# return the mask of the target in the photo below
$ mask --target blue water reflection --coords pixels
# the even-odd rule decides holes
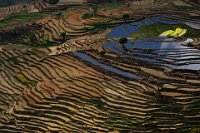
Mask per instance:
[[[163,38],[147,38],[143,39],[139,39],[130,41],[128,41],[128,43],[124,45],[125,48],[133,52],[133,53],[137,53],[141,55],[140,57],[136,56],[133,54],[125,53],[124,49],[120,43],[116,42],[110,42],[105,44],[105,48],[117,53],[117,54],[124,55],[124,57],[131,57],[135,59],[156,63],[158,63],[161,65],[167,66],[174,69],[185,69],[196,70],[200,70],[200,54],[196,54],[200,52],[200,51],[196,49],[186,47],[181,45],[181,42],[176,41],[176,40],[171,38],[167,39]],[[129,37],[132,33],[137,33],[141,25],[148,25],[156,23],[174,24],[178,24],[178,22],[176,22],[164,20],[159,19],[159,17],[155,17],[155,18],[146,19],[139,22],[134,23],[130,24],[123,24],[113,29],[112,32],[107,35],[107,38],[125,37]],[[151,49],[155,51],[157,55],[155,57],[149,53],[149,57],[150,58],[146,57],[145,53],[138,53],[138,49]],[[188,64],[184,64],[180,61],[186,59],[191,59],[186,63]],[[189,55],[185,56],[186,52]],[[187,56],[191,57],[193,58],[187,58],[189,57]],[[157,59],[152,59],[152,58],[156,58]],[[160,60],[155,60],[158,59]]]
[[[85,60],[86,61],[91,63],[96,66],[101,67],[103,69],[107,69],[105,70],[110,71],[124,76],[135,79],[142,79],[134,74],[128,72],[122,71],[118,69],[112,67],[101,63],[96,60],[88,55],[84,53],[80,52],[75,52],[74,55],[79,57]]]

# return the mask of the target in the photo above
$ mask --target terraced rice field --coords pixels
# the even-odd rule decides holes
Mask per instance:
[[[92,18],[88,20],[81,19],[83,14],[87,12],[87,9],[72,9],[61,15],[49,16],[34,23],[43,27],[35,33],[37,38],[42,38],[45,34],[51,40],[55,41],[60,39],[60,33],[67,33],[67,36],[73,37],[58,45],[43,47],[30,47],[26,45],[12,44],[0,45],[0,132],[5,133],[30,133],[34,132],[41,133],[77,133],[98,132],[102,133],[106,132],[139,133],[198,133],[200,130],[199,126],[200,110],[199,104],[200,100],[200,68],[199,29],[199,20],[182,20],[178,18],[175,20],[167,16],[156,16],[130,23],[121,23],[125,20],[121,20],[113,27],[103,31],[98,30],[98,34],[90,34],[96,28],[91,23],[106,19],[109,23],[113,22],[111,18]],[[194,41],[188,46],[183,44],[189,38],[164,38],[158,37],[158,28],[152,28],[151,26],[158,23],[170,27],[183,25],[196,31],[195,37],[191,36]],[[156,30],[155,36],[137,38],[129,37],[134,34],[142,34],[140,28],[146,28],[144,33],[148,33],[152,30]],[[128,42],[124,44],[119,43],[120,37],[128,37]],[[73,13],[75,17],[69,15]]]
[[[0,15],[0,20],[4,20],[5,18],[6,17],[12,14],[14,14],[24,10],[26,10],[30,12],[36,12],[40,11],[46,7],[48,6],[48,4],[41,2],[37,1],[35,2],[27,3],[23,2],[19,2],[19,3],[9,6],[1,8],[0,9],[1,14]]]

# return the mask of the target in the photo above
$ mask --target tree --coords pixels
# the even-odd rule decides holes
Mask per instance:
[[[124,13],[123,18],[126,23],[127,19],[131,18],[130,17],[129,14],[125,14]]]
[[[101,51],[100,54],[102,56],[103,56],[107,53],[105,51]]]
[[[44,35],[42,41],[42,45],[45,45],[49,43],[49,39],[47,35]]]
[[[64,32],[63,31],[60,35],[62,38],[62,42],[65,42],[66,37],[66,33]]]
[[[28,37],[28,42],[30,46],[36,45],[37,39],[34,33],[31,33]]]
[[[124,44],[128,42],[128,39],[125,37],[123,37],[119,39],[119,43],[123,45]]]
[[[55,4],[59,2],[59,0],[48,0],[46,1],[50,4]]]
[[[119,39],[119,43],[121,44],[123,49],[126,51],[127,51],[127,49],[124,44],[128,42],[128,39],[125,37],[123,37]]]
[[[23,5],[24,10],[26,7],[27,9],[27,5]]]

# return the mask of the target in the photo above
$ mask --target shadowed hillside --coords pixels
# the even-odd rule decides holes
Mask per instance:
[[[0,7],[4,7],[13,5],[18,4],[27,3],[32,1],[34,0],[0,0]]]

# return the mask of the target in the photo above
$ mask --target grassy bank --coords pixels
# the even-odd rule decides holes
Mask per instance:
[[[112,10],[117,9],[125,5],[122,3],[105,3],[107,4],[99,5],[98,7],[99,9]]]
[[[175,30],[177,28],[187,29],[187,33],[182,37],[195,37],[200,36],[200,30],[196,29],[193,28],[184,24],[169,24],[159,23],[155,23],[157,24],[147,25],[143,25],[139,28],[139,32],[137,33],[132,34],[131,37],[136,37],[140,38],[149,37],[153,37],[158,36],[165,31],[170,30]]]
[[[43,18],[49,14],[39,13],[23,13],[25,12],[21,13],[22,12],[15,14],[14,14],[10,16],[4,20],[0,21],[0,29],[4,28],[11,25],[21,24],[26,23],[32,21],[38,20]]]

